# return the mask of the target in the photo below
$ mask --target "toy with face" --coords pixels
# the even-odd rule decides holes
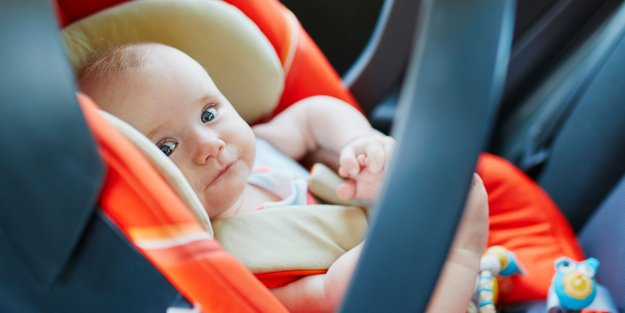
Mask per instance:
[[[598,260],[593,257],[581,262],[577,262],[569,258],[563,257],[555,260],[555,268],[556,272],[552,281],[552,288],[556,295],[562,309],[569,310],[580,310],[589,306],[595,298],[596,294],[596,283],[594,277],[599,264]]]

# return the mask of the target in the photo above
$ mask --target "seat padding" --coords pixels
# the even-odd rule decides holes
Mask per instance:
[[[245,120],[250,121],[256,120],[270,114],[278,103],[284,84],[284,76],[278,56],[270,43],[257,26],[235,7],[221,1],[203,0],[184,0],[176,1],[156,0],[132,1],[110,8],[76,22],[64,29],[63,34],[70,59],[74,69],[78,69],[97,53],[112,47],[130,43],[153,42],[160,43],[175,47],[189,55],[204,67],[214,80],[217,86],[230,101]]]
[[[514,252],[525,271],[525,275],[500,278],[500,303],[506,303],[546,299],[548,290],[554,271],[554,260],[565,255],[578,261],[584,259],[584,255],[570,226],[556,205],[540,187],[520,170],[504,159],[483,153],[479,161],[477,170],[483,179],[489,200],[489,246],[500,245]]]

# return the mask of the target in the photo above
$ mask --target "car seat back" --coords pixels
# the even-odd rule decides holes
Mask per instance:
[[[625,133],[625,126],[622,122],[625,118],[625,80],[621,74],[625,69],[625,5],[621,5],[608,21],[569,59],[543,85],[528,101],[504,127],[501,136],[501,148],[497,152],[512,160],[523,169],[531,172],[559,206],[577,231],[625,171],[625,141],[621,140]]]
[[[585,89],[578,97],[577,104],[564,124],[553,143],[550,158],[539,178],[539,182],[551,196],[568,218],[574,229],[578,230],[582,224],[625,172],[625,142],[623,138],[625,134],[625,87],[625,78],[622,74],[625,70],[625,12],[625,5],[622,5],[614,18],[622,23],[619,36],[614,44],[614,48]]]
[[[601,1],[589,0],[555,0],[547,2],[539,0],[518,1],[517,22],[515,26],[515,35],[503,101],[498,117],[505,120],[509,113],[524,105],[525,98],[535,90],[550,73],[559,66],[558,61],[563,55],[568,55],[587,39],[589,34],[596,30],[622,0],[605,0]]]
[[[610,291],[620,311],[625,310],[625,270],[623,266],[625,263],[625,178],[624,176],[584,226],[580,233],[580,240],[588,256],[597,258],[601,262],[597,274],[598,282],[606,286]]]

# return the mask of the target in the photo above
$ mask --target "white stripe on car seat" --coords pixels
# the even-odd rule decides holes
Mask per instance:
[[[287,54],[283,65],[284,73],[285,77],[287,77],[295,55],[299,41],[299,37],[300,25],[298,20],[294,14],[288,9],[284,9],[283,12],[285,14],[289,28],[289,49]]]
[[[185,235],[175,237],[166,239],[141,239],[136,241],[136,245],[144,249],[164,249],[187,244],[194,241],[203,240],[210,240],[211,236],[205,232],[196,233]]]

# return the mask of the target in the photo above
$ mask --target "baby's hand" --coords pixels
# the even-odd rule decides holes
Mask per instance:
[[[339,174],[347,180],[336,188],[336,195],[343,199],[358,199],[368,201],[376,200],[394,148],[395,140],[391,137],[376,133],[372,135],[358,138],[343,148],[340,155]]]

